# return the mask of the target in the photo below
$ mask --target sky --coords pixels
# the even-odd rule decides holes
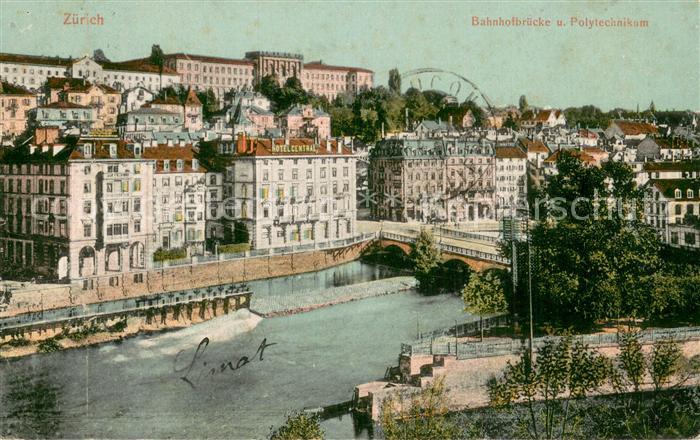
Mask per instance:
[[[447,1],[363,2],[260,1],[256,2],[212,1],[78,1],[0,1],[0,52],[80,57],[100,47],[112,61],[149,56],[151,44],[159,44],[165,52],[185,52],[242,59],[246,51],[267,50],[303,53],[305,61],[320,60],[328,64],[358,66],[375,70],[375,84],[386,84],[391,67],[406,72],[420,68],[436,68],[456,73],[472,81],[495,105],[516,104],[520,95],[526,95],[531,106],[558,107],[593,104],[605,110],[616,107],[645,109],[653,99],[657,109],[700,109],[700,1],[627,2],[619,1],[544,2],[540,1],[462,2]],[[549,27],[474,26],[473,17],[487,18],[541,18],[553,21]],[[648,28],[572,27],[570,18],[648,20]],[[105,24],[98,26],[64,25],[65,14],[103,15]],[[452,83],[446,79],[434,88],[446,89]],[[565,27],[555,25],[557,19],[564,20]]]

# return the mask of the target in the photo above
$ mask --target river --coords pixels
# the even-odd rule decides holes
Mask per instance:
[[[0,363],[0,435],[30,437],[111,438],[260,438],[269,436],[270,428],[283,422],[287,411],[349,401],[354,385],[381,378],[389,365],[395,365],[401,342],[414,339],[417,332],[448,326],[470,318],[462,312],[461,300],[453,295],[426,296],[410,291],[405,293],[371,298],[294,315],[263,319],[250,331],[242,332],[236,321],[226,316],[190,328],[157,335],[143,335],[120,342],[29,357]],[[365,281],[392,275],[355,262],[315,274],[305,274],[324,287]],[[350,438],[356,436],[351,417],[323,422],[328,438]],[[267,282],[272,290],[260,294],[287,292],[294,295],[310,289],[308,278],[294,277],[297,288],[291,289],[291,281],[274,280]],[[207,336],[210,342],[195,362],[191,362],[199,343]],[[260,361],[260,347],[264,340],[268,344]],[[217,375],[206,374],[212,366],[217,366]],[[228,362],[231,367],[222,372],[218,367]],[[244,355],[250,363],[238,361]]]

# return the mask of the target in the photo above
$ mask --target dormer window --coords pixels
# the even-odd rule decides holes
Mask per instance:
[[[84,144],[83,147],[83,154],[85,157],[86,158],[91,158],[93,153],[91,144]]]
[[[163,165],[163,167],[165,171],[169,171],[170,169],[170,161],[168,160],[164,160]]]
[[[694,198],[694,191],[691,189],[687,189],[687,198],[691,199]]]
[[[676,189],[674,193],[675,198],[681,198],[682,196],[682,191],[680,189]]]
[[[176,163],[177,169],[178,171],[182,171],[184,167],[184,161],[180,159],[178,159]]]
[[[199,166],[198,161],[197,159],[193,159],[192,162],[192,166],[193,170],[198,170]]]
[[[116,158],[117,156],[117,145],[115,144],[109,144],[109,153],[111,158]]]

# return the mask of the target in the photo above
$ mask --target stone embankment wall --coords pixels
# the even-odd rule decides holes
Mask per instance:
[[[489,378],[500,373],[509,361],[516,362],[520,356],[512,354],[459,360],[453,355],[435,355],[416,354],[400,356],[399,365],[402,375],[411,377],[424,388],[438,377],[443,378],[450,404],[452,410],[483,407],[489,404],[488,390],[486,384]],[[365,391],[366,406],[374,421],[379,419],[382,400],[395,393],[402,393],[407,396],[420,390],[419,386],[407,386],[387,387],[387,382],[370,387],[373,389]],[[690,358],[700,354],[700,339],[679,342],[685,357]],[[605,347],[590,347],[611,358],[617,356],[619,349],[616,345]],[[685,385],[700,385],[700,376],[696,375],[686,380]],[[653,389],[651,379],[647,377],[643,389]],[[652,344],[646,344],[642,346],[645,353],[650,353]],[[421,371],[428,374],[421,375]]]
[[[362,251],[371,241],[364,241],[346,247],[277,255],[272,255],[178,266],[140,272],[132,272],[110,276],[91,278],[91,285],[85,290],[82,283],[67,285],[46,285],[14,291],[9,305],[0,310],[0,318],[56,308],[68,307],[142,296],[200,288],[216,285],[249,281],[316,271],[358,259]]]

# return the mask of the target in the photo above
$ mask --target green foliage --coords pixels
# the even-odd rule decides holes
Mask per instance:
[[[235,244],[249,244],[249,233],[248,229],[247,224],[243,222],[238,221],[234,223],[233,238]]]
[[[214,91],[210,88],[205,91],[196,93],[197,97],[202,104],[202,115],[204,120],[209,121],[215,112],[218,110],[219,106]]]
[[[85,326],[81,327],[77,330],[75,332],[69,333],[65,336],[74,341],[80,341],[85,339],[89,336],[99,332],[99,328],[93,325]]]
[[[292,107],[297,104],[308,104],[312,99],[311,95],[305,91],[299,79],[294,76],[287,79],[282,87],[280,87],[277,77],[273,75],[265,75],[255,86],[255,90],[262,94],[271,101],[273,110],[277,112],[282,112]],[[314,102],[319,102],[317,98]]]
[[[298,412],[287,415],[286,423],[270,434],[270,440],[299,440],[324,439],[325,435],[320,425],[319,418],[316,416],[308,415],[302,412]]]
[[[123,332],[127,327],[127,322],[126,318],[123,319],[111,325],[106,328],[108,332],[112,333],[116,333]]]
[[[25,338],[21,337],[19,338],[13,338],[3,344],[3,345],[7,345],[14,348],[15,347],[21,347],[30,345],[30,341]]]
[[[434,274],[436,269],[438,269],[441,263],[441,254],[435,243],[433,235],[428,229],[422,229],[411,247],[412,247],[410,258],[413,263],[416,278],[419,284],[419,289],[424,292],[432,292],[436,286]]]
[[[481,324],[481,337],[483,340],[483,316],[485,315],[506,312],[508,308],[506,297],[507,272],[502,270],[488,270],[471,276],[468,283],[462,290],[462,297],[465,303],[465,311],[474,314],[479,315]]]
[[[655,343],[650,356],[648,369],[653,383],[656,390],[660,389],[668,384],[673,376],[679,371],[682,354],[680,348],[676,342],[666,340]]]
[[[250,250],[250,243],[237,243],[235,244],[221,245],[217,248],[219,253],[238,253],[245,252]]]
[[[407,399],[401,394],[384,399],[381,408],[380,426],[385,439],[390,440],[449,439],[458,437],[460,433],[456,424],[447,417],[448,411],[448,403],[443,380],[439,377],[431,384]]]
[[[536,360],[531,359],[528,352],[524,353],[516,363],[508,363],[501,378],[494,377],[487,383],[491,405],[497,408],[509,409],[515,404],[523,401],[528,410],[527,415],[521,422],[527,427],[528,434],[535,438],[553,438],[556,432],[560,432],[562,438],[566,438],[566,430],[573,421],[573,415],[569,412],[571,400],[584,398],[598,389],[610,375],[610,361],[600,354],[590,351],[588,347],[568,337],[564,337],[557,340],[549,340],[538,350]],[[535,401],[542,402],[538,411]]]
[[[172,249],[164,249],[160,248],[154,252],[153,260],[157,262],[160,261],[173,260],[182,259],[187,257],[186,249],[182,248]]]
[[[46,353],[58,351],[62,349],[62,348],[58,341],[54,338],[49,338],[39,342],[37,346],[38,351],[42,353]]]
[[[401,76],[398,69],[394,68],[389,71],[389,75],[388,86],[391,91],[399,96],[401,93]]]
[[[527,99],[525,95],[521,95],[519,99],[519,103],[518,106],[521,113],[526,111],[529,107]]]
[[[626,332],[621,335],[619,344],[620,350],[617,359],[618,372],[615,383],[617,389],[624,389],[631,386],[634,391],[638,391],[644,377],[645,371],[645,362],[641,344],[636,333]]]

